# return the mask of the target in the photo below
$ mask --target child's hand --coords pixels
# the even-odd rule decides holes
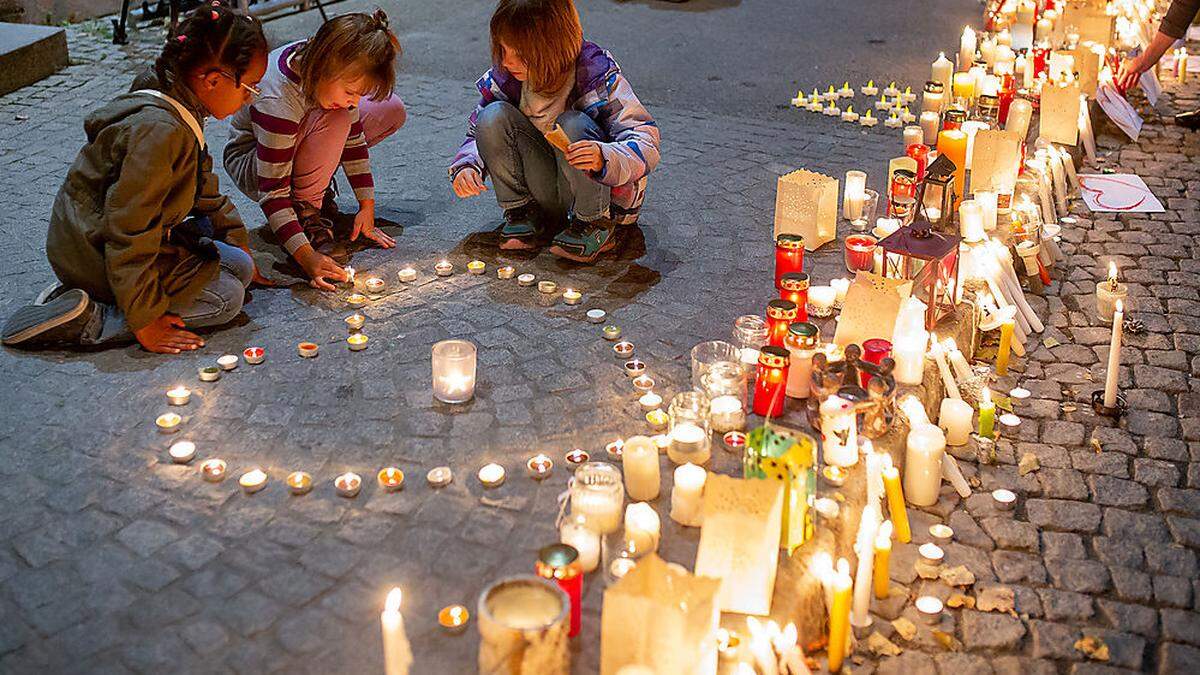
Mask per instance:
[[[171,354],[177,354],[183,351],[191,351],[204,346],[204,340],[197,335],[184,329],[184,322],[180,317],[170,314],[165,314],[139,330],[134,331],[135,338],[147,350],[154,353]]]
[[[461,198],[466,198],[478,195],[488,189],[484,183],[479,173],[476,169],[468,167],[463,169],[457,173],[453,180],[453,188],[457,196]]]
[[[334,292],[335,288],[327,279],[335,281],[344,281],[348,278],[344,269],[331,258],[318,252],[310,245],[306,245],[297,250],[295,256],[298,263],[310,279],[310,285],[317,289]]]
[[[587,140],[572,142],[568,147],[566,157],[569,164],[577,169],[585,171],[600,171],[604,165],[604,159],[599,142]]]
[[[374,206],[374,201],[365,201],[360,203],[360,209],[355,218],[350,241],[355,241],[360,234],[373,241],[383,248],[392,248],[396,245],[393,238],[375,227]]]

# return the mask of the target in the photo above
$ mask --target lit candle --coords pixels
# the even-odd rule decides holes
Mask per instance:
[[[655,381],[647,375],[643,374],[633,378],[632,383],[635,389],[641,392],[647,392],[654,388]]]
[[[239,479],[239,484],[246,494],[252,494],[259,491],[266,485],[268,477],[266,473],[260,469],[256,468],[243,474]]]
[[[995,439],[994,429],[995,405],[991,399],[990,388],[985,386],[982,391],[982,399],[979,406],[979,435],[984,438]]]
[[[188,441],[180,441],[171,445],[169,449],[169,455],[174,463],[181,464],[186,464],[192,461],[195,455],[196,450],[195,443]]]
[[[560,528],[560,542],[574,547],[579,553],[579,562],[583,573],[590,573],[597,568],[600,557],[600,536],[596,531],[589,527],[586,515],[576,514],[565,519]]]
[[[311,475],[303,471],[293,471],[286,477],[285,482],[292,494],[297,496],[307,494],[312,488],[313,481]]]
[[[962,199],[965,183],[967,135],[965,131],[958,129],[951,129],[940,132],[937,137],[937,148],[939,155],[944,156],[955,165],[954,186],[956,197]]]
[[[960,234],[966,242],[979,242],[986,238],[984,223],[984,210],[982,205],[973,200],[965,200],[959,205]]]
[[[488,463],[478,470],[477,476],[484,487],[491,488],[497,487],[504,482],[506,474],[504,467],[495,463]]]
[[[1119,282],[1118,269],[1114,261],[1110,261],[1106,280],[1097,283],[1096,288],[1097,309],[1099,318],[1107,323],[1112,321],[1115,307],[1118,300],[1125,301],[1129,293],[1127,285]]]
[[[874,572],[873,576],[874,594],[877,599],[884,599],[888,597],[890,588],[889,562],[892,545],[891,538],[893,527],[891,521],[885,521],[880,527],[874,543]]]
[[[377,481],[381,488],[388,492],[399,491],[403,486],[405,477],[403,471],[395,467],[387,467],[380,470],[377,474]]]
[[[465,403],[473,398],[476,384],[477,348],[471,341],[457,339],[439,341],[434,344],[431,351],[432,373],[432,391],[434,398],[442,402],[453,404]]]
[[[637,378],[645,373],[647,366],[644,362],[638,359],[632,359],[623,363],[623,368],[627,376],[631,378]]]
[[[810,312],[819,317],[828,316],[831,312],[837,297],[837,291],[831,286],[825,285],[823,286],[812,286],[809,288],[808,303]]]
[[[868,504],[863,510],[856,539],[855,550],[858,557],[858,562],[854,584],[853,603],[851,622],[854,626],[865,626],[870,624],[869,608],[872,586],[874,546],[881,520],[877,504]]]
[[[839,672],[842,666],[846,652],[849,635],[849,620],[851,605],[852,584],[849,574],[841,570],[839,560],[839,570],[832,573],[832,580],[833,598],[830,609],[828,649],[828,672],[833,673]]]
[[[502,266],[497,269],[497,278],[504,280],[510,279],[514,276],[515,272],[515,268],[511,266]]]
[[[1104,407],[1111,409],[1116,407],[1117,403],[1120,362],[1120,352],[1122,339],[1124,307],[1121,301],[1117,300],[1113,316],[1111,337],[1107,365],[1103,403]]]
[[[954,64],[946,57],[944,53],[940,53],[938,59],[933,62],[931,69],[931,80],[942,83],[943,90],[948,95],[952,88],[952,79],[954,71]]]
[[[190,402],[191,391],[186,387],[181,385],[167,391],[166,394],[169,404],[175,406],[181,406],[186,405]]]
[[[643,502],[656,499],[659,493],[661,481],[660,477],[659,452],[649,437],[639,435],[629,438],[625,443],[622,453],[622,462],[626,491],[630,499]]]
[[[365,322],[365,317],[360,314],[356,313],[346,317],[345,322],[349,331],[353,332],[361,329]]]
[[[414,281],[417,277],[417,270],[411,266],[407,266],[398,270],[398,277],[401,282],[408,283]]]
[[[652,506],[644,502],[637,502],[627,505],[625,511],[625,531],[624,538],[628,547],[644,554],[657,550],[660,538],[661,526],[660,518]]]
[[[670,515],[671,519],[682,525],[697,527],[701,524],[701,497],[706,480],[707,472],[704,468],[690,463],[677,466],[674,472],[674,484],[671,494],[671,508]]]
[[[919,124],[922,131],[922,142],[928,146],[936,145],[940,123],[940,114],[933,111],[923,111],[919,118]]]
[[[173,433],[177,431],[182,420],[181,416],[175,413],[164,413],[156,418],[155,423],[158,429],[161,433],[168,434]]]
[[[648,412],[661,408],[663,400],[660,395],[652,391],[648,391],[639,398],[639,403],[643,409]]]
[[[469,620],[469,611],[461,605],[452,605],[445,607],[439,611],[438,618],[439,625],[448,633],[453,634],[459,634],[464,631]]]
[[[402,597],[402,590],[394,587],[388,594],[381,618],[384,651],[385,675],[408,675],[413,659],[410,645],[405,630],[403,618],[400,612]]]
[[[867,176],[865,172],[858,170],[851,170],[846,172],[843,199],[843,218],[851,221],[861,218],[865,194],[865,189]]]
[[[945,433],[938,427],[933,425],[917,425],[909,431],[906,441],[906,455],[903,478],[904,496],[916,506],[929,506],[937,503],[941,482],[941,465],[946,443]]]
[[[908,421],[909,428],[913,428],[923,424],[930,424],[929,418],[922,402],[914,394],[904,394],[897,403],[897,406]]]
[[[435,266],[435,273],[439,276],[445,277],[450,276],[453,272],[453,264],[446,260],[440,260]]]
[[[366,349],[369,340],[368,336],[362,333],[355,333],[347,337],[347,345],[350,351],[360,351]]]
[[[566,305],[578,305],[581,301],[582,295],[579,291],[569,288],[563,292],[563,299]]]
[[[227,463],[223,460],[215,458],[204,461],[200,466],[200,472],[203,479],[208,482],[220,482],[225,478],[227,469]]]
[[[536,480],[541,480],[547,477],[551,474],[553,466],[553,460],[542,452],[529,458],[526,463],[527,472],[530,477]]]
[[[940,622],[944,605],[942,601],[936,597],[927,595],[918,597],[914,603],[917,610],[924,623],[929,624],[936,624]]]
[[[937,339],[936,333],[932,333],[930,339],[929,352],[936,364],[945,389],[946,397],[957,399],[961,399],[961,395],[940,344]]]
[[[912,385],[921,384],[924,376],[926,347],[928,339],[928,334],[925,329],[925,304],[918,299],[910,296],[903,303],[893,329],[892,342],[893,350],[892,354],[895,364],[893,375],[898,383]]]
[[[438,466],[427,472],[426,477],[427,483],[434,488],[441,488],[451,483],[453,479],[453,471],[447,466]]]
[[[335,489],[338,495],[347,498],[352,498],[357,496],[361,488],[362,480],[358,474],[351,472],[346,472],[336,477],[334,481]]]
[[[948,337],[943,341],[943,345],[950,364],[958,381],[965,381],[971,379],[973,375],[970,365],[961,351],[958,347],[953,337]]]
[[[947,542],[953,537],[953,530],[948,526],[939,523],[930,526],[928,530],[931,536],[936,540],[942,542]]]
[[[911,539],[911,531],[902,489],[899,470],[894,466],[889,454],[884,453],[884,465],[881,473],[888,502],[890,521],[893,525],[897,540],[903,543],[908,543]]]
[[[1013,336],[1015,325],[1015,320],[1014,315],[1010,315],[1003,319],[1000,326],[1000,337],[995,366],[997,376],[1003,376],[1007,374],[1009,361],[1012,349]]]
[[[963,29],[960,41],[960,46],[958,54],[958,66],[960,70],[966,70],[972,67],[974,60],[977,43],[977,38],[973,29],[968,26]]]
[[[367,291],[374,294],[378,294],[384,290],[385,284],[384,280],[378,277],[370,277],[365,280],[364,285]]]
[[[947,445],[954,446],[962,446],[967,444],[970,434],[973,409],[967,402],[960,399],[946,398],[941,403],[939,418],[939,427],[944,431]]]
[[[368,298],[364,295],[359,293],[352,293],[346,297],[346,302],[353,307],[358,307],[364,305],[368,302]]]
[[[982,225],[985,232],[990,232],[995,230],[997,225],[998,196],[996,192],[990,191],[976,191],[973,196],[973,201],[979,204],[982,210]]]
[[[467,268],[470,274],[477,275],[483,275],[486,269],[486,264],[480,260],[473,260],[467,263]]]
[[[905,148],[920,144],[924,144],[924,132],[920,126],[909,126],[904,128],[903,133],[903,142]]]
[[[861,87],[860,86],[860,91],[863,95],[871,97],[878,95],[879,90],[873,81],[874,80],[869,80],[867,84]]]
[[[842,121],[849,122],[853,123],[858,121],[860,116],[857,112],[854,112],[852,104],[846,108],[848,109],[841,113],[840,117]]]
[[[853,402],[834,394],[821,403],[819,409],[820,413],[823,460],[825,464],[844,467],[852,466],[858,462],[857,419]]]
[[[710,418],[714,431],[721,432],[742,429],[745,425],[745,412],[742,400],[737,396],[731,394],[714,397],[710,402]],[[789,368],[789,381],[790,383],[791,372]]]

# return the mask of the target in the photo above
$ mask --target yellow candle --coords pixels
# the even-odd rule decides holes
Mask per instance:
[[[911,532],[902,489],[899,470],[891,464],[890,456],[886,456],[885,465],[882,474],[889,507],[889,514],[895,530],[897,540],[903,543],[911,542]]]
[[[964,191],[966,160],[966,154],[968,138],[967,133],[959,129],[943,130],[938,134],[937,143],[938,153],[947,157],[955,166],[955,182],[954,186],[957,199],[961,199]]]
[[[969,102],[974,98],[975,90],[975,78],[971,73],[965,72],[957,72],[953,78],[953,93],[954,97],[964,99]]]
[[[885,521],[879,530],[874,545],[874,555],[873,584],[875,597],[881,599],[887,598],[890,590],[889,562],[891,547],[892,522]]]
[[[836,674],[841,668],[844,660],[848,640],[849,618],[852,586],[850,577],[848,572],[839,570],[834,576],[832,584],[833,590],[833,599],[830,612],[828,651],[828,671]]]
[[[1000,342],[996,360],[996,373],[1001,376],[1006,375],[1008,370],[1008,366],[1012,344],[1012,339],[1014,328],[1014,322],[1013,318],[1009,318],[1002,323],[1000,329]]]

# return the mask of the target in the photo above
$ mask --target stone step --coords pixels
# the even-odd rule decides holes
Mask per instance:
[[[0,96],[4,95],[45,78],[67,65],[69,61],[66,34],[62,28],[26,24],[0,23]]]

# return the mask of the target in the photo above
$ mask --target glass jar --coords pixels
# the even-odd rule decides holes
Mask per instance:
[[[617,531],[621,525],[624,497],[624,488],[621,471],[608,462],[585,462],[577,468],[571,481],[569,489],[572,515],[584,515],[589,524],[599,533],[605,534]]]
[[[670,445],[667,452],[669,459],[676,464],[692,463],[698,465],[703,465],[710,459],[711,450],[710,401],[704,393],[697,391],[679,393],[672,399],[668,409]]]
[[[915,197],[918,178],[923,177],[929,160],[930,147],[922,143],[909,144],[904,154],[915,161],[917,166],[916,171],[904,177],[898,185],[894,174],[892,181],[892,196],[902,196]]]
[[[744,429],[746,420],[746,410],[748,394],[746,375],[740,364],[717,363],[703,375],[701,389],[710,400],[710,418],[712,430],[718,433]]]
[[[760,354],[753,399],[753,412],[764,417],[777,417],[782,414],[783,410],[790,354],[786,349],[780,346],[767,346],[760,350]]]
[[[736,346],[725,341],[716,340],[699,343],[691,349],[691,363],[692,387],[699,390],[702,386],[702,377],[710,368],[717,364],[724,363],[738,364],[740,360],[740,351]]]
[[[477,350],[474,344],[465,340],[454,339],[441,341],[435,344],[432,349],[432,377],[433,395],[440,401],[453,404],[462,403],[473,399],[476,377],[476,366]]]
[[[796,234],[781,234],[776,238],[775,259],[775,279],[776,289],[780,288],[781,280],[784,274],[803,271],[803,263],[805,247],[803,236]]]
[[[767,325],[763,318],[757,315],[744,315],[736,318],[732,332],[733,344],[739,349],[741,365],[747,373],[748,378],[752,379],[758,362],[760,348],[767,344]]]
[[[991,94],[983,94],[978,98],[976,118],[980,121],[987,123],[990,128],[995,128],[999,122],[999,96]]]
[[[942,129],[943,131],[960,129],[962,124],[967,118],[967,113],[965,109],[956,107],[947,110],[943,117],[943,124]]]

